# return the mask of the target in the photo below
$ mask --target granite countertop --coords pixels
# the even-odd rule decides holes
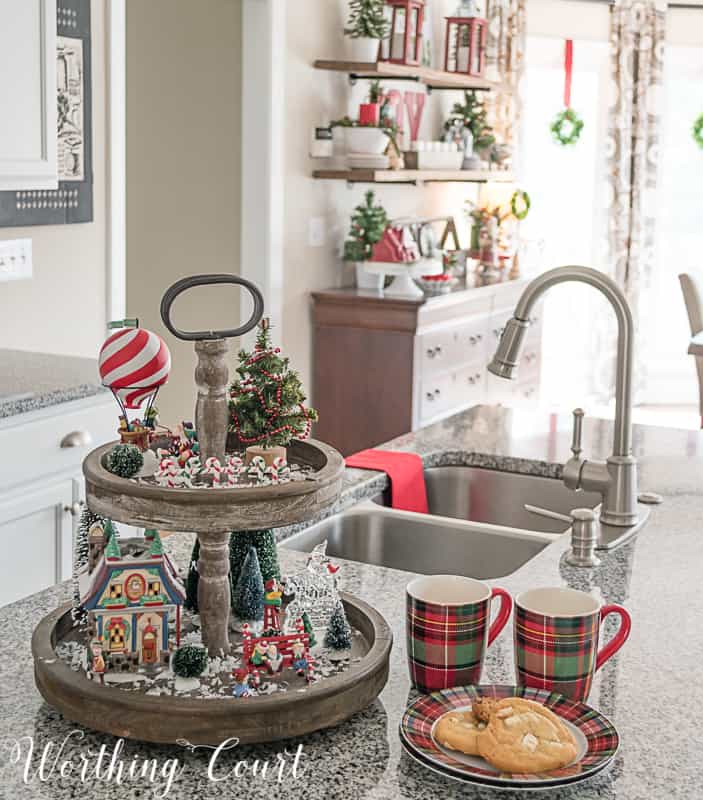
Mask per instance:
[[[95,359],[12,350],[0,349],[0,419],[71,401],[93,396],[106,391],[100,384],[97,361]]]
[[[634,617],[631,638],[597,675],[589,701],[615,723],[623,745],[610,769],[587,782],[547,793],[558,800],[691,798],[703,796],[699,763],[703,734],[697,710],[703,700],[701,685],[703,597],[700,586],[703,545],[699,522],[703,516],[703,436],[697,432],[638,427],[634,433],[634,450],[641,459],[641,489],[661,492],[665,503],[653,509],[648,525],[628,545],[605,555],[598,569],[578,569],[567,566],[563,557],[569,543],[562,536],[511,576],[492,582],[515,594],[529,587],[566,584],[590,592],[605,601],[623,603]],[[410,573],[343,561],[340,584],[378,608],[395,631],[389,682],[376,702],[339,727],[285,743],[234,749],[221,756],[214,776],[221,778],[243,759],[274,759],[303,745],[299,777],[286,773],[281,783],[241,772],[218,783],[207,779],[208,752],[126,742],[121,759],[178,758],[184,771],[166,796],[171,798],[270,797],[409,799],[494,797],[496,790],[471,788],[425,770],[402,752],[396,728],[408,700],[414,696],[407,675],[404,636],[404,592]],[[428,464],[467,463],[557,477],[569,446],[570,418],[480,406],[419,432],[396,439],[390,447],[419,452]],[[71,595],[66,583],[0,610],[3,647],[0,656],[3,741],[32,736],[36,750],[50,741],[59,743],[77,727],[44,704],[33,684],[30,634],[41,617]],[[77,776],[51,776],[43,783],[32,773],[24,784],[21,766],[4,753],[0,765],[1,796],[32,800],[80,798],[147,798],[160,796],[146,779],[81,784]],[[483,675],[483,682],[513,683],[512,631],[509,623],[489,651]],[[385,488],[385,476],[348,469],[340,505],[348,505]],[[612,423],[586,419],[583,450],[589,457],[604,457],[610,451]],[[80,751],[96,752],[104,744],[111,754],[115,739],[86,731],[83,741],[69,741],[62,756],[77,759]],[[190,537],[175,535],[164,540],[175,554],[188,554]],[[306,556],[281,548],[283,570],[303,563]]]

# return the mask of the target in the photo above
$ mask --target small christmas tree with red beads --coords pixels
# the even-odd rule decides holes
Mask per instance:
[[[238,377],[230,386],[230,429],[244,447],[256,446],[266,449],[285,447],[294,439],[306,439],[310,434],[311,426],[319,417],[316,411],[304,405],[305,397],[299,376],[289,365],[289,359],[281,355],[280,348],[272,346],[269,319],[263,319],[260,323],[255,347],[252,353],[241,349],[239,355]]]

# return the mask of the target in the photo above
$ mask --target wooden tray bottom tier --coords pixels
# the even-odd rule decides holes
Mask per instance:
[[[392,637],[391,630],[381,615],[365,603],[349,594],[341,593],[346,613],[353,630],[357,631],[358,651],[345,671],[312,684],[304,691],[292,691],[248,698],[221,698],[161,695],[149,695],[100,684],[89,679],[83,670],[74,670],[56,654],[57,646],[75,635],[69,606],[64,606],[48,614],[35,630],[32,642],[36,685],[46,702],[72,721],[101,732],[124,738],[160,743],[182,743],[218,745],[227,738],[236,737],[242,743],[267,742],[299,736],[336,725],[364,708],[378,696],[387,681]]]

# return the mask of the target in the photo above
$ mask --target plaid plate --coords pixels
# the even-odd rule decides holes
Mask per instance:
[[[406,709],[400,724],[400,734],[404,744],[428,766],[435,765],[453,776],[471,782],[517,788],[521,787],[530,788],[545,787],[583,780],[592,776],[604,768],[614,757],[619,746],[619,737],[613,725],[601,714],[585,704],[548,691],[524,687],[488,685],[459,687],[441,690],[419,698]],[[433,727],[439,718],[448,712],[465,708],[481,697],[501,698],[514,696],[520,697],[541,703],[567,722],[572,724],[586,741],[586,751],[578,761],[563,768],[537,774],[499,773],[488,765],[481,767],[482,760],[477,758],[471,764],[453,758],[437,745],[432,735]]]

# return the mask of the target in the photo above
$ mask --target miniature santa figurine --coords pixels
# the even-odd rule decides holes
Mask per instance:
[[[308,666],[308,661],[306,656],[305,647],[303,643],[299,641],[295,641],[292,645],[292,667],[299,676],[304,676],[307,674]]]
[[[100,682],[104,684],[104,675],[106,671],[106,665],[103,654],[102,645],[100,641],[96,639],[91,644],[91,652],[92,658],[90,670],[92,679],[95,680],[99,675]]]
[[[264,608],[264,616],[263,625],[264,631],[280,631],[280,610],[282,603],[282,592],[281,587],[276,579],[272,578],[265,583]]]
[[[233,688],[232,693],[235,698],[246,697],[252,696],[252,691],[249,684],[249,672],[245,669],[238,669],[233,672],[235,682]]]
[[[250,685],[254,690],[258,690],[261,686],[262,680],[261,682],[261,677],[259,669],[253,669],[250,675]]]
[[[258,641],[255,645],[251,656],[249,660],[251,665],[258,667],[266,666],[268,661],[268,655],[267,653],[268,645],[266,641]]]
[[[283,657],[279,653],[277,647],[273,642],[267,647],[267,655],[268,661],[267,666],[270,674],[274,674],[280,671],[283,665]]]

